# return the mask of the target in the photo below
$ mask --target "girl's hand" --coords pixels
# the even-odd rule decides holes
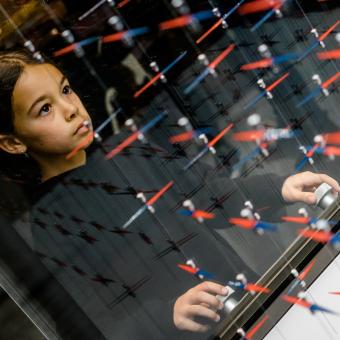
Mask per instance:
[[[298,201],[303,202],[309,204],[316,204],[316,197],[314,193],[317,187],[323,183],[327,183],[332,187],[334,192],[340,192],[340,187],[338,182],[334,179],[327,175],[323,174],[318,174],[308,171],[307,171],[289,177],[286,179],[282,187],[282,195],[285,201],[290,202],[294,202]]]
[[[190,289],[176,300],[174,307],[173,320],[176,327],[181,330],[185,330],[195,332],[204,332],[209,329],[209,325],[201,324],[194,320],[197,316],[206,318],[216,322],[220,321],[220,317],[215,311],[223,309],[223,303],[217,299],[216,295],[227,295],[228,289],[221,285],[213,282],[206,281]]]

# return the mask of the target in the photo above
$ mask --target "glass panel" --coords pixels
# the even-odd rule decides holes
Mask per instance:
[[[0,57],[1,99],[2,103],[0,136],[2,184],[3,270],[7,277],[1,286],[12,287],[12,296],[47,338],[78,339],[207,339],[218,332],[230,313],[247,293],[267,294],[267,288],[256,284],[279,259],[285,259],[285,254],[303,228],[313,227],[322,209],[315,204],[315,189],[324,181],[337,188],[340,149],[338,103],[339,7],[336,1],[310,3],[306,1],[198,1],[72,1],[46,1],[0,1],[3,53],[25,46],[27,51]],[[322,177],[304,171],[327,174]]]

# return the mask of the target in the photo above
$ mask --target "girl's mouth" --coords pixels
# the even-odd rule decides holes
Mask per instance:
[[[74,134],[81,135],[88,132],[90,129],[91,125],[90,121],[86,120],[82,122],[78,127]]]

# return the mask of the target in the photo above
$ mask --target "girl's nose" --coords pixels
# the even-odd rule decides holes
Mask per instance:
[[[68,121],[70,121],[77,117],[78,113],[78,107],[72,103],[65,101],[64,103],[64,107],[63,107],[65,119]]]
[[[68,120],[66,121],[70,121],[73,120],[76,116],[77,118],[77,113],[75,112],[69,112],[69,113],[66,118]]]

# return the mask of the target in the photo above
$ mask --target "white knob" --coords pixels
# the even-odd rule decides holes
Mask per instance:
[[[321,208],[324,209],[328,208],[336,199],[338,195],[337,192],[335,195],[332,191],[332,188],[328,183],[323,183],[316,189],[315,193],[317,200],[316,205]]]

